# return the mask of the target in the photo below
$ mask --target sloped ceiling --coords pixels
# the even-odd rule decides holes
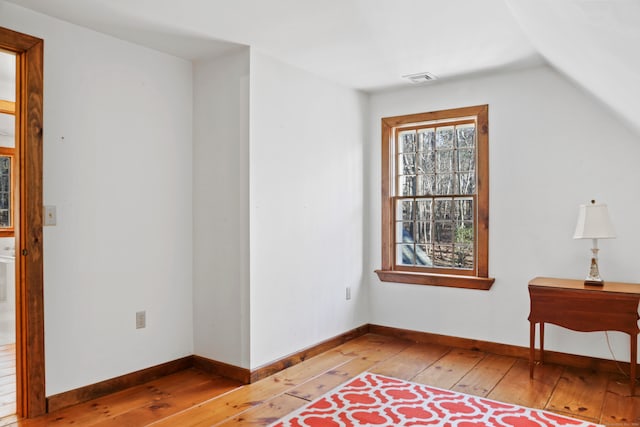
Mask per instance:
[[[371,91],[408,84],[402,75],[430,72],[444,79],[481,72],[530,66],[546,61],[600,99],[640,131],[640,4],[637,0],[9,0],[21,6],[130,41],[192,60],[215,56],[241,45],[248,45],[292,65],[309,71],[346,86]]]
[[[635,130],[640,132],[640,0],[506,0],[514,16],[532,44],[552,65],[602,101],[624,118]]]

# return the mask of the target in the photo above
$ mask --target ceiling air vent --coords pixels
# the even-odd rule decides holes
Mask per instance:
[[[401,76],[404,78],[408,79],[411,83],[416,84],[424,83],[430,81],[437,79],[437,76],[431,73],[427,72],[421,72],[423,73],[419,73]]]

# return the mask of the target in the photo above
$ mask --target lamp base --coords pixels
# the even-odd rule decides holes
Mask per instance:
[[[595,280],[588,280],[588,279],[584,281],[584,285],[587,286],[598,286],[600,287],[604,285],[604,281],[600,280],[599,281]]]
[[[594,244],[594,248],[592,248],[593,256],[591,259],[590,269],[586,279],[585,278],[584,284],[587,286],[603,286],[604,282],[600,276],[598,267],[597,256],[598,249]]]

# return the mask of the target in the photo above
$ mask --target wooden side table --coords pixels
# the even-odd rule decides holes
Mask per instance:
[[[582,280],[561,279],[537,277],[528,283],[531,306],[529,317],[530,327],[530,377],[533,378],[535,358],[535,325],[540,322],[540,363],[544,358],[544,324],[549,323],[573,330],[585,332],[596,331],[620,331],[630,335],[630,384],[631,396],[635,394],[637,352],[637,344],[639,331],[638,324],[638,306],[640,302],[640,284],[605,282],[604,286],[585,286]]]

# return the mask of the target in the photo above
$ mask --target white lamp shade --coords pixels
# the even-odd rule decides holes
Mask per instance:
[[[616,237],[615,231],[609,217],[607,206],[606,204],[597,204],[593,202],[591,204],[585,205],[580,205],[578,219],[574,239],[603,239]]]

